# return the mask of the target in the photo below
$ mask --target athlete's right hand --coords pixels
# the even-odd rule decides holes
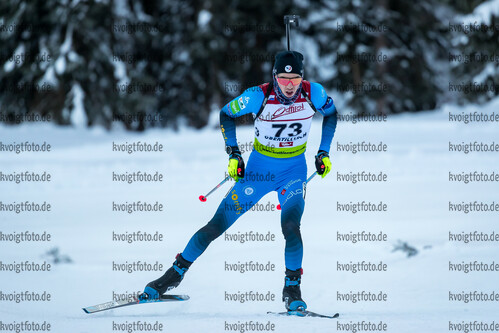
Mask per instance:
[[[235,150],[233,151],[232,151],[229,157],[228,174],[236,181],[237,181],[242,178],[244,178],[245,166],[244,161],[239,150]]]

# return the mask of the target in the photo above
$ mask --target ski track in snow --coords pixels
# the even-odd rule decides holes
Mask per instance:
[[[284,266],[284,240],[280,231],[279,211],[251,211],[238,220],[227,233],[250,231],[275,234],[275,242],[229,242],[221,235],[193,265],[180,286],[171,293],[191,295],[188,302],[139,305],[88,315],[80,308],[111,300],[113,292],[138,291],[162,272],[113,272],[112,262],[141,261],[162,263],[164,272],[194,233],[210,219],[231,185],[226,184],[201,204],[197,198],[208,191],[225,176],[227,160],[220,131],[183,129],[178,133],[154,129],[142,134],[113,131],[61,128],[45,125],[0,126],[0,140],[5,143],[31,141],[52,143],[51,153],[0,153],[0,171],[6,173],[26,170],[52,173],[52,183],[1,183],[0,202],[49,201],[54,209],[49,213],[2,213],[1,232],[46,231],[53,235],[50,243],[0,243],[1,260],[6,263],[49,260],[42,254],[55,246],[74,261],[70,264],[53,265],[51,272],[0,273],[0,284],[2,293],[29,291],[52,293],[51,302],[0,302],[0,320],[7,323],[27,320],[52,323],[51,332],[107,332],[113,330],[113,323],[138,321],[163,324],[163,332],[227,332],[226,325],[249,321],[275,324],[275,332],[322,332],[340,330],[336,325],[360,321],[385,322],[391,332],[443,332],[449,330],[449,322],[498,320],[498,302],[449,302],[449,292],[473,291],[497,292],[497,272],[449,272],[449,262],[478,261],[499,263],[498,243],[475,243],[449,242],[448,232],[469,231],[497,232],[498,213],[461,213],[448,211],[448,202],[498,200],[497,183],[460,183],[448,181],[448,172],[473,171],[498,172],[498,153],[461,153],[448,151],[449,141],[456,143],[478,141],[499,143],[499,123],[472,123],[467,125],[448,121],[448,112],[458,114],[464,111],[497,112],[498,100],[483,106],[445,106],[439,111],[389,117],[386,123],[339,123],[331,149],[333,169],[325,179],[317,177],[307,185],[306,208],[302,220],[302,232],[305,248],[302,293],[311,311],[331,315],[339,311],[340,319],[278,317],[267,315],[266,311],[284,311],[281,300]],[[112,213],[111,202],[137,201],[162,202],[166,206],[162,213]],[[112,172],[139,171],[164,173],[163,183],[112,183]],[[164,145],[164,153],[124,153],[111,151],[112,142],[139,141],[151,143],[158,141]],[[364,171],[388,173],[388,183],[349,183],[336,181],[336,172]],[[142,243],[112,242],[112,230],[119,232],[139,230],[164,234],[164,242]],[[336,232],[363,231],[387,233],[388,242],[356,243],[336,241]],[[387,213],[338,212],[335,204],[363,200],[388,204]],[[387,153],[359,153],[337,152],[336,143],[360,142],[387,143]],[[338,272],[336,262],[363,261],[387,263],[388,272]],[[382,291],[388,294],[387,302],[346,302],[337,300],[337,292],[363,291],[378,293]],[[250,261],[275,264],[274,272],[225,272],[225,264]],[[225,300],[225,293],[269,292],[275,295],[275,302],[234,302]],[[308,174],[314,172],[313,158],[320,141],[321,118],[313,124],[307,152]],[[410,258],[400,251],[391,252],[398,239],[418,248],[419,254]],[[253,141],[252,127],[238,127],[238,141]],[[260,204],[278,204],[274,191],[261,199]]]

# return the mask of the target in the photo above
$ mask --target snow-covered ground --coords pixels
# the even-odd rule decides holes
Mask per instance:
[[[20,272],[0,271],[0,332],[12,327],[3,325],[28,321],[51,323],[51,332],[107,332],[121,330],[119,324],[136,322],[161,323],[164,332],[231,332],[238,325],[248,322],[274,325],[274,332],[324,332],[345,330],[362,321],[378,324],[382,321],[390,332],[443,332],[451,330],[450,324],[465,324],[470,322],[499,323],[499,301],[449,301],[449,293],[477,292],[497,292],[498,272],[471,272],[449,271],[449,265],[473,261],[499,264],[499,242],[458,242],[449,240],[449,233],[473,232],[498,233],[499,212],[450,212],[449,203],[476,202],[499,203],[498,182],[450,182],[448,174],[474,171],[499,174],[499,152],[449,152],[449,143],[476,142],[499,143],[499,123],[475,123],[449,122],[449,115],[465,112],[498,113],[499,103],[498,99],[485,106],[445,107],[438,111],[388,117],[387,122],[340,122],[331,149],[333,171],[324,179],[317,177],[308,184],[302,230],[305,247],[302,292],[310,310],[326,314],[340,313],[340,319],[292,318],[267,315],[267,311],[284,311],[281,300],[284,266],[283,254],[284,240],[280,231],[279,211],[252,211],[241,217],[229,231],[230,235],[249,231],[275,235],[274,241],[240,243],[226,240],[224,234],[214,242],[192,267],[175,293],[190,294],[188,302],[140,305],[89,315],[80,308],[111,300],[114,294],[140,291],[147,282],[160,276],[160,272],[113,272],[113,263],[142,262],[163,264],[163,272],[183,248],[193,233],[210,219],[230,186],[226,184],[204,203],[197,200],[225,176],[227,161],[220,132],[213,128],[198,131],[183,129],[177,133],[165,130],[151,130],[143,134],[114,131],[62,128],[46,125],[0,126],[0,139],[4,144],[28,141],[52,144],[50,153],[24,153],[0,152],[0,171],[5,174],[26,171],[51,173],[52,181],[48,183],[17,183],[0,181],[0,200],[5,204],[28,201],[51,203],[52,212],[0,212],[0,231],[5,234],[25,232],[51,233],[51,242],[0,242],[0,260],[3,264],[52,261],[45,253],[56,246],[73,263],[52,264],[51,272]],[[112,172],[160,172],[164,182],[136,183],[113,182]],[[128,153],[112,151],[112,143],[136,142],[163,143],[163,153]],[[112,203],[140,201],[164,204],[163,212],[112,212]],[[163,242],[114,242],[111,234],[136,231],[164,234]],[[359,201],[387,204],[387,212],[340,212],[336,205]],[[346,272],[338,270],[337,265],[351,262],[382,262],[388,266],[386,272]],[[337,144],[363,142],[387,144],[387,152],[337,152]],[[241,273],[227,270],[225,265],[248,261],[275,264],[275,271]],[[387,174],[387,182],[338,182],[338,174],[363,172]],[[347,242],[338,240],[337,234],[363,232],[387,234],[386,242]],[[52,294],[49,302],[15,302],[6,300],[4,295],[25,291]],[[313,125],[306,153],[310,175],[314,169],[313,158],[319,144],[321,123],[319,118]],[[231,302],[225,294],[250,292],[276,295],[274,301]],[[339,294],[363,292],[386,293],[386,301],[342,301]],[[399,239],[420,251],[409,259],[403,251],[392,251]],[[239,127],[238,137],[241,143],[253,140],[251,127]],[[274,191],[261,199],[260,204],[278,204]],[[251,332],[251,325],[236,332]]]

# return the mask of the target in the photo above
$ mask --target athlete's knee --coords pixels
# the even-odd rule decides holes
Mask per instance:
[[[223,220],[223,219],[216,215],[213,219],[208,222],[204,227],[200,229],[200,232],[204,235],[205,239],[211,241],[217,238],[227,229]]]
[[[299,205],[287,206],[286,209],[282,211],[281,220],[281,225],[282,231],[285,237],[289,235],[300,235],[300,223],[303,212],[303,206]]]
[[[295,218],[286,218],[282,220],[281,224],[282,232],[286,239],[289,236],[293,235],[297,236],[300,235],[300,220]]]
[[[286,222],[282,223],[282,232],[285,238],[289,238],[288,237],[293,235],[296,236],[300,235],[300,225],[296,223],[292,222]]]

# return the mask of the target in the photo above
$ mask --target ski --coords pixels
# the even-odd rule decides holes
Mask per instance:
[[[335,314],[331,316],[319,314],[311,311],[305,310],[296,310],[296,311],[276,312],[270,312],[272,311],[267,312],[267,314],[278,315],[288,316],[309,317],[327,318],[332,319],[337,318],[339,317],[339,313],[335,313]]]
[[[175,295],[168,294],[162,295],[160,299],[146,300],[140,300],[136,297],[131,298],[133,299],[126,300],[112,301],[91,306],[82,308],[85,313],[89,314],[98,312],[132,305],[150,303],[164,302],[179,301],[185,301],[191,298],[187,295]]]

